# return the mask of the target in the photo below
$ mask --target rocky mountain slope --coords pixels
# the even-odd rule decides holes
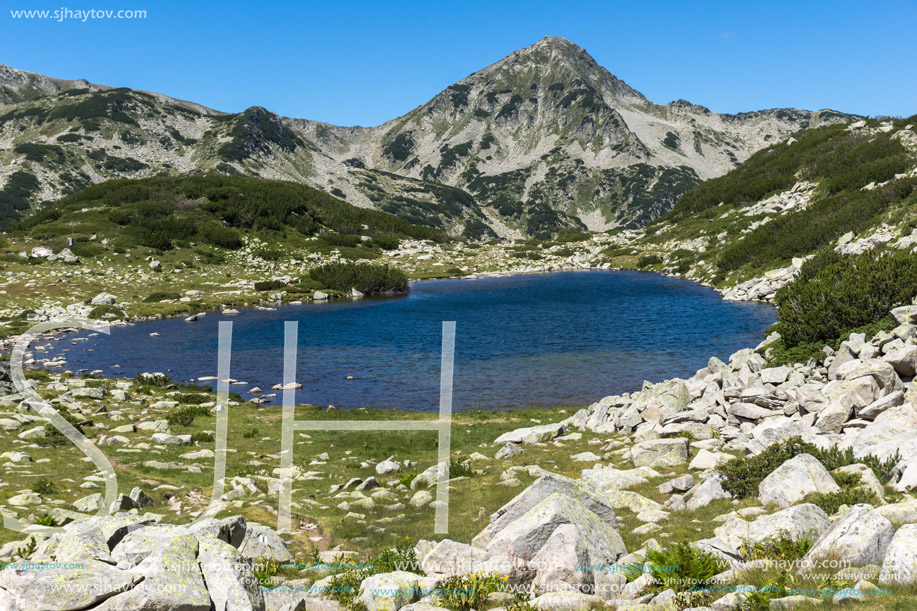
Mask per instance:
[[[470,237],[543,235],[577,227],[600,231],[620,226],[637,227],[671,208],[678,196],[703,179],[721,175],[758,150],[803,128],[852,119],[834,111],[773,110],[724,116],[681,100],[659,106],[599,66],[583,49],[561,38],[546,38],[458,82],[409,114],[374,128],[344,127],[278,116],[259,106],[232,115],[156,94],[55,79],[0,66],[0,222],[7,225],[43,202],[110,178],[201,172],[237,173],[297,181],[323,189],[357,206],[381,209],[412,221]]]

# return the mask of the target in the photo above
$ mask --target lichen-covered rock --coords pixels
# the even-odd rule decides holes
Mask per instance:
[[[554,423],[518,429],[500,435],[492,444],[497,445],[507,443],[522,444],[527,445],[549,441],[565,433],[566,427],[565,423]]]
[[[481,565],[489,559],[490,555],[486,550],[446,539],[439,542],[425,555],[421,559],[421,567],[427,575],[436,574],[441,574],[448,577],[471,573],[480,570]]]
[[[493,514],[488,525],[473,539],[472,544],[477,547],[486,548],[492,536],[523,515],[551,494],[558,493],[577,500],[598,516],[601,521],[617,530],[617,524],[614,509],[604,496],[603,492],[591,484],[555,474],[548,474],[541,477]]]
[[[764,505],[773,504],[784,508],[799,502],[809,494],[814,493],[821,493],[825,494],[839,491],[840,489],[827,470],[817,459],[808,454],[801,454],[785,462],[762,481],[759,485],[759,499]]]
[[[129,589],[143,578],[118,569],[106,563],[94,560],[85,560],[68,568],[49,568],[44,570],[37,568],[25,568],[21,569],[9,568],[0,571],[0,588],[8,592],[18,607],[24,611],[74,611],[88,608],[107,600],[119,593]]]
[[[292,560],[292,556],[283,541],[276,532],[271,529],[256,523],[248,523],[245,536],[239,548],[240,553],[244,558],[252,560],[262,557],[270,558],[279,562],[288,562]]]
[[[830,520],[822,509],[811,503],[805,503],[784,509],[773,514],[760,516],[752,521],[747,521],[737,516],[728,519],[721,525],[714,529],[714,534],[731,548],[736,550],[745,542],[758,543],[781,536],[785,536],[795,541],[807,538],[816,539],[830,527]]]
[[[404,571],[394,571],[396,572],[379,574],[369,577],[362,582],[358,599],[369,611],[397,611],[408,604],[420,598],[421,590],[418,575]]]
[[[688,462],[688,440],[684,438],[675,438],[671,439],[657,439],[644,441],[636,444],[632,447],[630,455],[632,463],[637,467],[647,466],[654,468],[677,466]]]
[[[894,528],[890,521],[877,512],[870,505],[860,504],[851,508],[825,531],[805,556],[803,562],[812,570],[817,571],[819,562],[831,558],[841,559],[845,566],[863,566],[881,563],[894,533]]]
[[[186,534],[163,539],[162,544],[130,571],[135,576],[142,577],[142,581],[128,591],[108,600],[99,607],[99,611],[145,611],[149,609],[175,611],[210,611],[211,607],[210,596],[197,561],[198,549],[198,539],[192,535]]]
[[[264,611],[265,604],[260,585],[251,569],[236,549],[228,543],[212,537],[200,539],[199,546],[198,562],[213,605],[213,611]]]
[[[494,534],[486,547],[491,554],[507,557],[532,558],[540,551],[554,532],[562,525],[571,524],[576,527],[589,556],[589,564],[595,566],[612,565],[626,550],[616,526],[603,521],[598,515],[577,499],[557,493],[552,493],[524,514]]]
[[[917,524],[908,524],[898,529],[888,546],[882,564],[879,580],[881,585],[910,584],[917,583],[917,545]]]

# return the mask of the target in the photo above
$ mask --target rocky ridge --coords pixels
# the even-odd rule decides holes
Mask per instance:
[[[600,231],[621,226],[638,227],[671,207],[679,195],[703,179],[724,174],[754,152],[801,129],[856,118],[839,112],[779,109],[725,116],[680,100],[659,106],[598,65],[583,49],[564,39],[547,37],[454,84],[417,109],[377,127],[340,127],[312,121],[280,117],[259,106],[231,115],[153,93],[54,79],[2,66],[0,80],[0,150],[4,151],[0,174],[10,200],[1,220],[7,224],[33,206],[94,183],[114,178],[208,171],[245,174],[307,183],[362,207],[373,207],[475,239],[549,234],[572,227]]]

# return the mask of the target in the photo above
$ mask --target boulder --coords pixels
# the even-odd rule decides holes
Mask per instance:
[[[697,484],[693,487],[685,494],[683,499],[687,510],[693,511],[707,505],[715,500],[732,498],[730,493],[725,490],[722,486],[722,478],[718,475],[714,475]]]
[[[91,305],[114,305],[117,301],[116,297],[111,294],[106,292],[102,292],[91,299]]]
[[[883,359],[892,366],[897,374],[902,377],[913,377],[917,371],[917,345],[907,345],[886,355]]]
[[[688,462],[688,440],[683,438],[675,438],[671,439],[657,439],[644,441],[636,444],[631,448],[630,457],[633,464],[637,467],[649,466],[653,468],[677,466]]]
[[[480,570],[480,565],[489,559],[490,555],[486,550],[446,539],[437,543],[421,560],[421,567],[427,575],[438,574],[448,577],[470,573]]]
[[[701,470],[705,470],[714,469],[727,462],[733,459],[733,455],[721,452],[711,452],[705,449],[701,449],[688,465],[690,469]]]
[[[473,539],[472,544],[485,549],[494,535],[522,516],[550,495],[557,493],[577,500],[591,512],[597,515],[600,520],[613,528],[617,529],[616,515],[612,506],[606,499],[602,491],[591,484],[554,474],[548,474],[541,477],[506,504],[491,515],[489,524]]]
[[[397,611],[408,604],[420,598],[420,575],[404,571],[397,571],[390,573],[384,573],[370,576],[361,583],[358,601],[364,605],[368,611]]]
[[[528,445],[550,441],[559,436],[564,434],[567,426],[563,423],[548,424],[513,430],[499,436],[492,444],[497,445],[508,443]]]
[[[575,527],[586,550],[590,565],[612,565],[626,550],[616,527],[603,520],[583,503],[575,498],[554,492],[514,521],[494,534],[487,545],[487,549],[491,554],[507,557],[534,558],[560,526],[570,524]]]
[[[899,324],[903,325],[905,324],[912,325],[917,323],[917,305],[911,305],[909,306],[905,306],[894,308],[891,312],[891,314]]]
[[[913,584],[917,583],[917,545],[917,524],[909,524],[900,527],[891,540],[886,550],[879,578],[880,585],[894,585]]]
[[[245,537],[238,548],[243,558],[252,560],[263,556],[281,562],[290,562],[292,557],[284,542],[276,532],[271,529],[256,523],[247,523]]]
[[[589,565],[589,551],[578,528],[572,524],[563,524],[556,529],[527,565],[537,573],[533,583],[540,592],[562,591],[581,588],[592,581],[592,572],[583,569]]]
[[[810,502],[790,507],[769,515],[763,515],[750,522],[736,516],[731,517],[713,531],[716,537],[732,549],[737,549],[746,541],[758,543],[781,536],[785,536],[795,541],[808,538],[813,540],[821,536],[830,526],[830,521],[823,510]]]
[[[897,503],[883,505],[875,509],[874,511],[889,520],[896,529],[907,524],[917,524],[917,499],[910,498],[907,498]]]
[[[809,454],[801,454],[785,462],[759,484],[759,500],[764,504],[774,504],[780,507],[784,508],[799,502],[809,494],[814,493],[821,493],[825,494],[839,491],[840,487],[834,481],[830,474],[818,460]]]
[[[656,477],[660,475],[647,467],[637,469],[621,470],[610,468],[604,468],[586,469],[581,472],[581,480],[587,483],[595,486],[603,490],[620,489],[624,489],[643,484],[648,483],[650,477]]]
[[[196,537],[186,534],[163,539],[155,549],[129,572],[144,579],[132,589],[108,600],[99,607],[99,611],[139,611],[149,609],[162,609],[188,611],[210,611],[211,607],[209,594],[200,568],[197,563],[198,541]]]
[[[265,603],[261,589],[251,567],[243,559],[240,553],[231,545],[216,538],[206,537],[199,540],[199,548],[198,562],[215,611],[264,611]]]
[[[838,559],[843,561],[845,566],[859,567],[881,563],[894,533],[894,527],[891,522],[867,505],[860,504],[854,506],[832,524],[819,538],[803,559],[804,566],[811,570],[817,571],[821,568],[818,563],[828,559]]]
[[[24,611],[73,611],[93,607],[130,588],[144,578],[97,560],[85,560],[74,567],[37,569],[33,568],[10,568],[0,571],[0,592],[6,592],[13,600],[18,608]],[[209,605],[200,611],[208,611]]]

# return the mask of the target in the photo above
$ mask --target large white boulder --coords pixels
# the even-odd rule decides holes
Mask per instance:
[[[854,506],[834,522],[828,530],[823,533],[806,555],[803,560],[808,570],[817,571],[821,568],[818,563],[830,559],[838,559],[843,561],[845,566],[859,567],[881,563],[894,533],[894,527],[890,521],[877,512],[870,505],[860,504]]]
[[[825,468],[817,459],[808,454],[801,454],[785,462],[761,482],[758,489],[759,493],[758,498],[764,505],[773,504],[785,508],[801,501],[808,495],[814,493],[828,494],[839,491],[839,487]]]
[[[405,571],[394,571],[396,572],[378,574],[367,578],[362,582],[358,599],[369,611],[397,611],[420,597],[420,575]]]
[[[879,580],[882,585],[909,584],[917,583],[917,545],[917,524],[908,524],[898,529],[888,546],[883,560]]]
[[[816,540],[830,527],[830,521],[823,510],[810,502],[790,507],[769,515],[763,515],[750,522],[734,515],[713,531],[716,537],[733,549],[737,549],[745,542],[759,543],[782,536],[787,537],[794,541],[805,539]]]
[[[657,439],[644,441],[636,444],[631,448],[630,457],[635,467],[641,467],[646,466],[654,468],[660,468],[677,466],[688,462],[688,440],[684,438],[672,438],[670,439]]]

